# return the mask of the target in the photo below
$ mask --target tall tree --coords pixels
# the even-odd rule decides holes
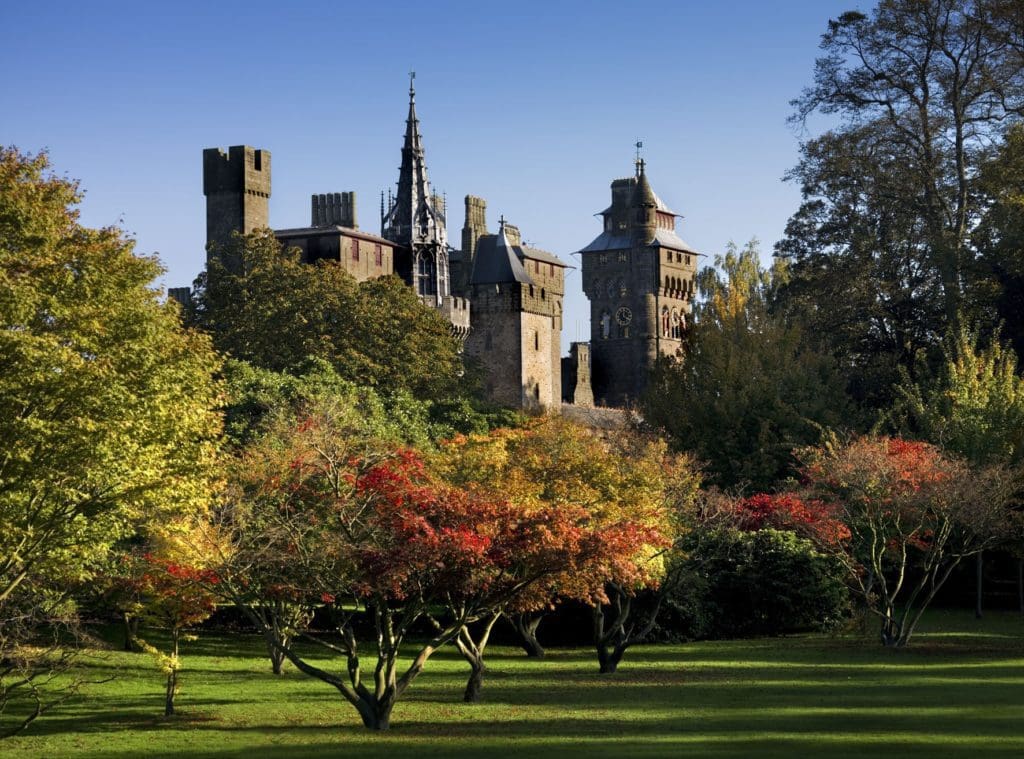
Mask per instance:
[[[978,169],[993,144],[999,144],[1008,125],[1024,115],[1024,62],[1019,43],[1019,11],[1014,0],[883,0],[869,16],[852,10],[831,21],[823,36],[813,84],[795,101],[794,121],[802,125],[815,112],[838,119],[837,127],[802,145],[803,159],[789,176],[801,184],[805,202],[792,219],[776,251],[792,259],[793,281],[787,292],[830,347],[847,358],[864,386],[860,396],[882,407],[893,376],[884,374],[885,365],[908,364],[918,347],[935,345],[964,309],[971,309],[975,253],[969,237],[979,218]]]
[[[0,154],[0,378],[0,661],[20,661],[25,637],[56,617],[71,588],[95,576],[107,561],[112,545],[144,523],[199,508],[209,497],[220,424],[218,387],[212,377],[220,364],[206,337],[182,328],[176,306],[165,303],[151,284],[161,270],[156,260],[133,255],[133,242],[118,228],[95,230],[80,226],[75,206],[81,196],[76,183],[49,175],[46,155],[31,157],[7,147]]]
[[[708,481],[723,487],[750,487],[762,491],[794,471],[793,447],[818,442],[821,428],[848,423],[846,396],[833,359],[808,347],[799,327],[769,311],[772,294],[786,278],[781,266],[770,272],[761,268],[756,241],[739,250],[731,244],[725,255],[716,258],[717,270],[709,267],[700,272],[698,283],[702,300],[688,334],[684,359],[660,366],[642,403],[646,422],[664,430],[676,446],[704,462]]]

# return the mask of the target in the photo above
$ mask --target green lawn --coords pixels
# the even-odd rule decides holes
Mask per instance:
[[[438,655],[396,708],[389,733],[373,734],[362,728],[355,713],[331,688],[291,670],[274,678],[255,638],[209,635],[185,648],[185,672],[178,717],[162,719],[162,680],[147,655],[105,654],[90,664],[96,675],[117,674],[115,681],[91,687],[80,698],[36,722],[24,735],[0,742],[3,757],[137,756],[302,757],[537,755],[746,757],[764,755],[848,757],[921,756],[1024,756],[1024,623],[1015,614],[991,615],[980,623],[963,614],[934,614],[908,651],[885,651],[871,641],[817,636],[640,647],[629,651],[617,675],[599,676],[590,650],[551,651],[546,661],[530,661],[511,648],[492,651],[484,704],[464,705],[460,700],[466,667],[452,652]]]

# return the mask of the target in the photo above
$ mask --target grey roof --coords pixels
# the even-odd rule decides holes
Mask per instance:
[[[556,265],[565,268],[574,268],[551,253],[534,247],[524,245],[522,246],[514,246],[515,251],[520,258],[528,258]]]
[[[478,239],[476,257],[471,284],[489,284],[513,282],[533,284],[532,280],[522,265],[519,255],[509,243],[502,227],[497,235],[485,235]]]
[[[331,235],[343,235],[394,246],[393,242],[385,238],[357,229],[335,225],[325,226],[292,228],[272,230],[276,238],[298,238]]]
[[[629,234],[616,234],[608,231],[602,233],[588,245],[577,252],[582,253],[598,252],[630,249],[633,244]],[[696,255],[704,255],[699,253],[691,246],[676,235],[673,231],[659,228],[655,232],[654,237],[644,244],[650,245],[654,244]]]
[[[633,245],[629,235],[616,234],[612,232],[606,231],[600,234],[597,238],[584,248],[579,251],[580,253],[627,249]]]
[[[676,235],[674,231],[658,228],[660,229],[656,229],[654,239],[648,242],[648,245],[655,242],[661,246],[683,251],[689,253],[699,255],[704,255],[699,253],[691,246]]]

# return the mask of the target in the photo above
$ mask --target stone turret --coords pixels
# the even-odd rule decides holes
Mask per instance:
[[[227,152],[217,148],[204,149],[203,154],[203,182],[207,208],[207,249],[209,258],[211,245],[217,248],[226,245],[234,231],[245,234],[257,228],[269,227],[269,199],[271,192],[271,156],[269,151],[240,145],[230,147]]]

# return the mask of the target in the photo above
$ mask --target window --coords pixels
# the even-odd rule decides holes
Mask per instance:
[[[355,239],[351,239],[351,258],[353,262],[359,262],[359,242]]]
[[[540,269],[539,265],[539,261],[535,260],[534,263],[535,273],[539,273]]]
[[[539,339],[539,334],[535,329],[534,334],[534,340],[535,350],[538,351],[540,350]]]
[[[545,288],[541,288],[541,292],[540,297],[541,295],[541,300],[545,300],[546,298],[546,292]]]
[[[429,254],[422,254],[419,260],[417,273],[418,273],[417,281],[418,291],[420,296],[436,295],[436,277],[437,271],[435,262],[433,256]]]
[[[687,255],[685,259],[685,262],[688,267],[691,263],[691,259],[690,255]]]
[[[552,263],[548,263],[548,272],[549,276],[554,276],[554,267]]]
[[[662,308],[661,317],[661,333],[663,337],[669,337],[671,333],[671,322],[669,308],[666,306]]]
[[[627,262],[627,253],[624,251],[620,251],[618,254],[618,261],[621,262]]]
[[[383,261],[382,247],[380,243],[376,243],[374,251],[375,259],[375,265],[378,267],[382,267]]]
[[[531,283],[531,285],[529,285],[529,294],[531,298],[534,296],[534,287]]]

